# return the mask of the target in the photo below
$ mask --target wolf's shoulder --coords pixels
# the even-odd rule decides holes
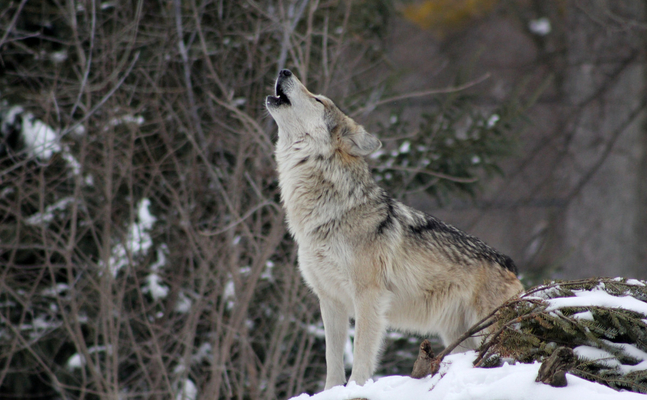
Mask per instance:
[[[388,229],[396,225],[400,231],[411,245],[417,245],[431,248],[435,252],[441,253],[447,258],[458,264],[471,263],[475,261],[485,261],[496,264],[516,274],[517,268],[512,259],[491,247],[483,241],[440,219],[431,214],[410,207],[389,197],[384,202],[386,211],[381,223],[377,224],[377,230],[385,234]]]

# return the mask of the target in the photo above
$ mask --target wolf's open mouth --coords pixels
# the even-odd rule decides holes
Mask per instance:
[[[276,83],[275,92],[274,104],[278,106],[284,104],[288,105],[292,105],[288,97],[284,91],[283,88],[283,82],[280,80]]]
[[[282,97],[286,99],[287,99],[287,97],[284,92],[282,86],[278,82],[275,89],[275,92],[276,96],[280,98]]]
[[[279,72],[279,76],[276,82],[275,89],[275,96],[267,96],[266,102],[268,106],[277,107],[285,105],[290,106],[291,103],[284,89],[285,87],[289,88],[291,83],[289,79],[293,74],[288,70],[284,69]]]
[[[285,93],[280,85],[277,85],[275,92],[276,96],[267,96],[266,100],[268,105],[275,107],[286,105],[290,106],[291,103],[288,97]]]

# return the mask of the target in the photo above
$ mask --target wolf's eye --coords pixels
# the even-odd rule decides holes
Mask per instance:
[[[323,105],[323,102],[319,99],[315,97],[313,98],[318,102]]]

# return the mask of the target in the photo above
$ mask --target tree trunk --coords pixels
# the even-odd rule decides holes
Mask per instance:
[[[566,109],[567,128],[563,138],[566,155],[562,173],[570,192],[563,219],[564,249],[570,256],[564,263],[564,275],[572,278],[599,275],[608,275],[647,278],[644,240],[647,224],[645,206],[647,198],[645,147],[645,90],[644,29],[631,29],[630,21],[644,21],[645,3],[641,1],[615,1],[593,0],[568,3],[567,30],[565,34],[567,67],[564,74],[563,86]]]

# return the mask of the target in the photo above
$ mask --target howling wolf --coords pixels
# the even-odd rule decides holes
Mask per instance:
[[[381,142],[340,110],[325,96],[312,94],[288,69],[280,71],[275,87],[275,95],[266,97],[266,106],[279,128],[276,156],[282,200],[286,209],[288,228],[298,244],[299,268],[306,282],[319,298],[325,332],[327,375],[325,388],[346,383],[343,356],[350,318],[355,320],[354,362],[350,380],[362,385],[373,375],[385,330],[391,328],[422,334],[439,334],[445,345],[454,341],[470,327],[523,288],[516,276],[516,267],[512,260],[479,240],[429,215],[411,208],[393,199],[374,181],[364,157],[381,147]],[[477,339],[470,338],[462,343],[462,349],[476,348]]]

